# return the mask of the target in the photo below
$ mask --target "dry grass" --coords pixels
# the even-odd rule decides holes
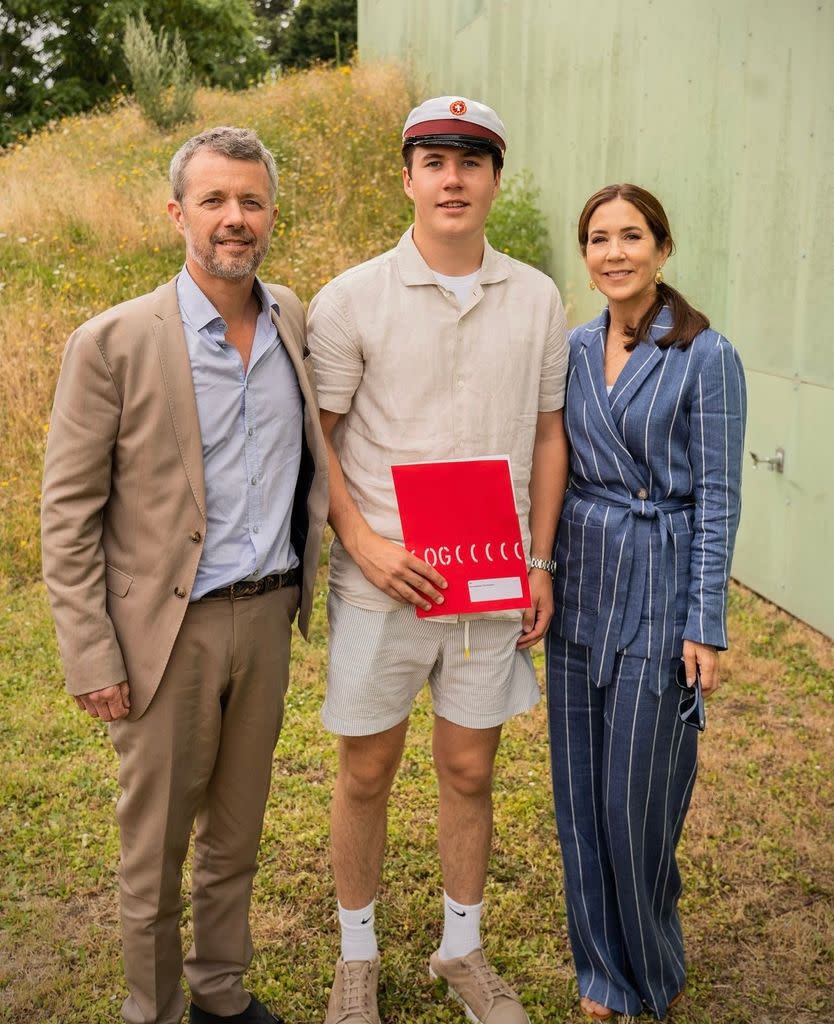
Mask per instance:
[[[289,265],[298,271],[293,287],[314,289],[353,261],[375,253],[389,241],[391,220],[399,224],[406,208],[399,185],[399,132],[410,101],[404,79],[396,69],[379,65],[354,69],[346,66],[335,72],[321,69],[287,77],[248,93],[202,92],[198,97],[198,120],[168,135],[149,128],[134,105],[122,104],[111,112],[66,119],[55,131],[41,133],[0,160],[0,233],[40,256],[63,250],[70,255],[106,258],[118,252],[180,244],[165,216],[167,164],[178,145],[188,136],[213,124],[244,124],[255,129],[275,152],[279,167],[279,203],[283,216],[279,224],[276,269]]]
[[[30,288],[28,304],[0,304],[0,340],[5,373],[0,374],[0,429],[3,435],[2,458],[0,466],[0,543],[6,554],[6,562],[18,565],[29,575],[36,568],[39,549],[36,534],[40,503],[40,472],[48,425],[49,405],[54,387],[57,365],[69,325],[50,315],[39,286]]]
[[[728,682],[710,709],[710,723],[702,745],[700,774],[684,840],[685,925],[699,993],[706,986],[721,998],[713,1017],[692,1015],[692,1021],[724,1020],[803,1024],[834,1018],[829,1006],[834,983],[834,743],[831,712],[834,699],[834,645],[819,634],[740,587],[732,592],[732,647],[723,661]]]
[[[131,247],[166,244],[170,236],[163,216],[168,193],[162,173],[171,140],[160,138],[150,145],[149,130],[136,108],[125,104],[108,113],[66,119],[56,130],[38,134],[0,161],[0,230],[13,238],[26,238],[25,244],[43,249],[75,237],[76,243],[91,242],[110,250],[115,243]]]

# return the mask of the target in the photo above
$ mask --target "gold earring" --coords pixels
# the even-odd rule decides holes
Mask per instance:
[[[591,291],[595,290],[596,286],[593,280],[589,280],[589,282],[588,286]]]
[[[661,269],[658,269],[655,275],[655,283],[659,285],[663,280],[663,275]]]

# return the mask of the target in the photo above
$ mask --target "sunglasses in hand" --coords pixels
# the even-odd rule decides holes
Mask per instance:
[[[680,690],[678,713],[680,720],[685,724],[703,732],[706,724],[705,704],[702,691],[700,669],[696,665],[696,675],[695,684],[692,688],[687,684],[685,663],[681,662],[678,666],[676,672],[676,683]]]

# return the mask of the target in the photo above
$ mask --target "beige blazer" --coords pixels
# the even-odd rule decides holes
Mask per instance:
[[[42,506],[43,567],[70,694],[80,694],[128,680],[131,694],[130,720],[142,716],[156,691],[184,617],[204,542],[206,511],[201,439],[190,365],[173,279],[151,293],[109,309],[77,329],[68,340],[56,390],[45,459]],[[304,310],[296,295],[282,286],[267,286],[278,302],[280,313],[272,315],[296,372],[304,403],[304,445],[292,521],[292,542],[303,566],[298,627],[306,637],[322,536],[328,508],[326,452],[306,348]]]

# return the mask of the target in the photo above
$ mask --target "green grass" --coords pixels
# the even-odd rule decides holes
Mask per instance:
[[[673,1019],[681,1024],[817,1024],[826,1018],[834,969],[834,905],[832,743],[832,645],[746,591],[733,588],[732,630],[737,642],[725,660],[725,685],[710,706],[699,780],[679,855],[685,882],[682,910],[690,961],[690,995]],[[104,726],[85,717],[65,694],[43,587],[32,583],[0,594],[0,702],[0,754],[4,768],[0,780],[0,1021],[40,1024],[102,1024],[116,1020],[123,996],[117,914],[116,761]],[[250,986],[296,1024],[321,1020],[337,949],[335,898],[327,858],[329,796],[335,769],[335,744],[318,723],[326,660],[324,594],[318,591],[311,643],[296,642],[284,730],[278,745],[252,913],[257,953],[247,979]],[[566,933],[561,868],[552,817],[544,707],[508,724],[498,758],[495,792],[495,837],[483,930],[489,955],[521,991],[533,1024],[580,1020]],[[431,711],[424,694],[413,712],[407,748],[391,802],[389,844],[378,907],[378,927],[383,956],[382,1013],[388,1024],[463,1022],[459,1011],[426,976],[426,961],[439,939],[442,919],[435,829],[436,791],[430,758]],[[187,901],[183,935],[189,936]]]

